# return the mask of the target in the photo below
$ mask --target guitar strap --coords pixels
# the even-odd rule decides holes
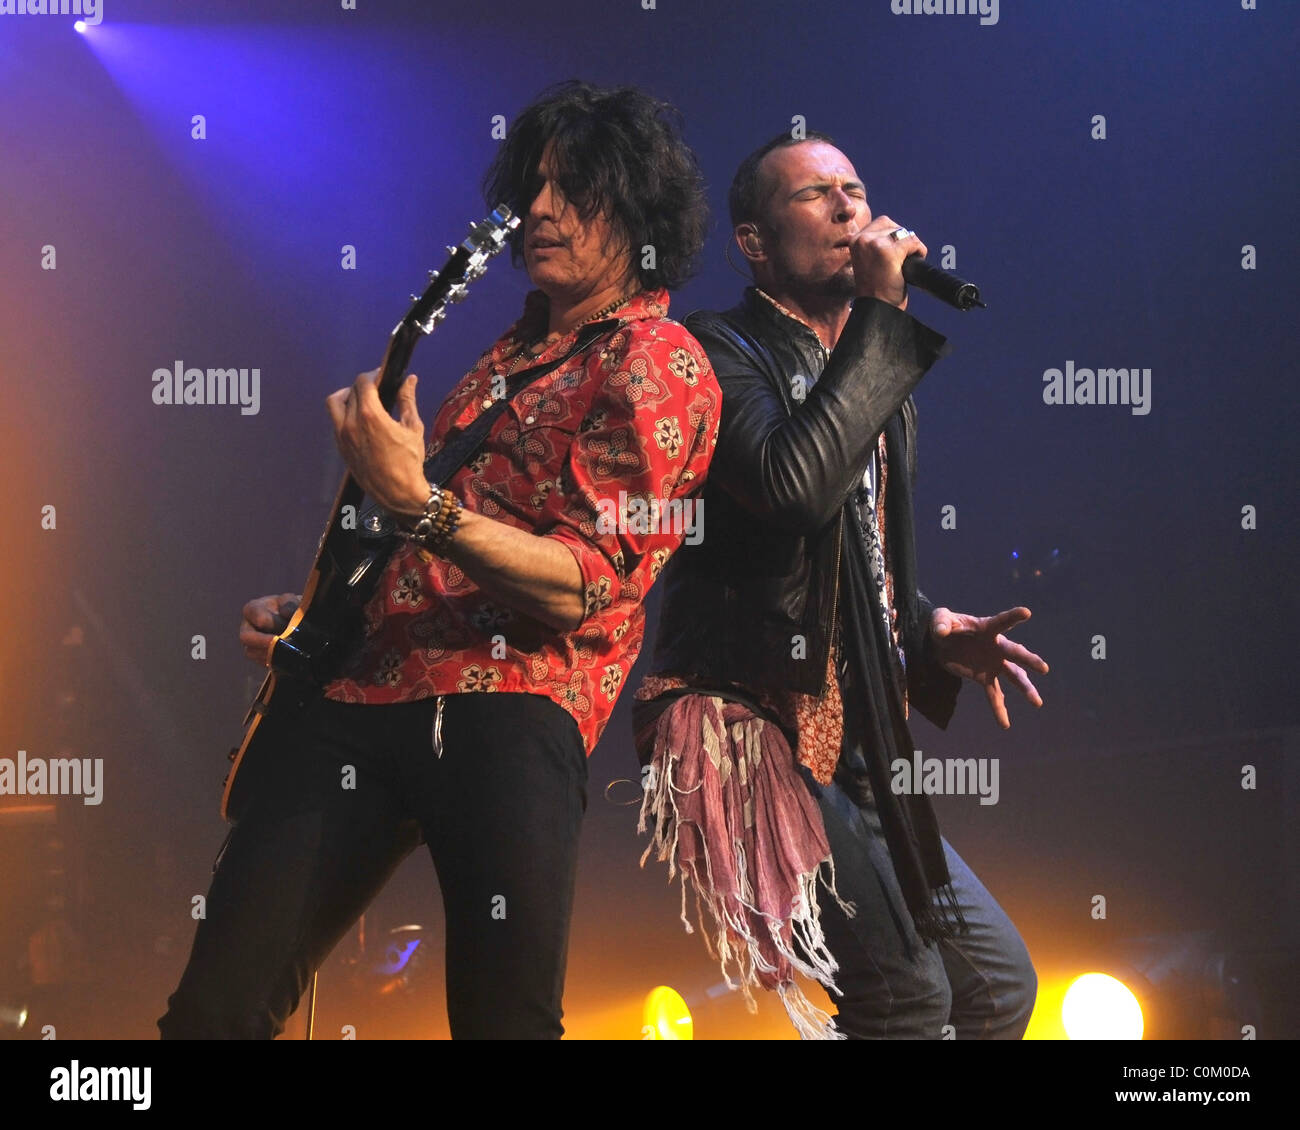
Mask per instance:
[[[429,482],[442,486],[463,466],[471,460],[485,441],[493,425],[510,400],[527,386],[557,368],[567,360],[590,347],[600,336],[613,330],[620,324],[620,319],[607,319],[590,323],[583,327],[571,348],[561,356],[545,364],[525,369],[507,378],[504,394],[466,428],[424,463],[424,475]]]

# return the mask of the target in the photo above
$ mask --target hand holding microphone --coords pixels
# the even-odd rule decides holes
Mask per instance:
[[[964,311],[974,306],[985,307],[976,286],[929,263],[925,258],[927,249],[914,232],[902,227],[886,215],[875,217],[849,244],[855,279],[855,294],[859,297],[874,297],[903,309],[907,308],[906,285],[911,284]]]

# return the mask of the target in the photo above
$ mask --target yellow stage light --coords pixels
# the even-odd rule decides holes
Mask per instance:
[[[1075,979],[1066,991],[1062,1007],[1062,1020],[1069,1039],[1141,1039],[1144,1025],[1141,1007],[1135,995],[1124,983],[1109,975],[1101,973],[1088,973]]]
[[[645,998],[641,1031],[643,1039],[666,1040],[693,1040],[693,1021],[688,1007],[680,994],[668,986],[658,986],[650,991]]]

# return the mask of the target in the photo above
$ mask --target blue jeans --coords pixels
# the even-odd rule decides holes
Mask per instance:
[[[943,845],[955,895],[970,932],[929,944],[918,938],[893,869],[875,803],[857,806],[838,785],[819,786],[805,774],[805,780],[819,803],[835,866],[836,885],[842,899],[856,906],[856,916],[848,918],[825,890],[819,899],[828,948],[840,966],[835,982],[844,995],[831,994],[838,1029],[851,1039],[936,1039],[955,1034],[955,1039],[1021,1039],[1036,998],[1037,978],[1023,940],[1003,910],[945,839]]]
[[[268,1039],[280,1034],[316,970],[403,860],[424,839],[435,862],[445,910],[447,1002],[453,1038],[560,1038],[561,1005],[581,820],[586,806],[587,764],[583,743],[574,718],[547,697],[519,693],[446,695],[440,757],[432,746],[436,699],[396,705],[351,705],[320,699],[297,726],[277,738],[277,759],[221,851],[187,967],[158,1024],[163,1038]]]

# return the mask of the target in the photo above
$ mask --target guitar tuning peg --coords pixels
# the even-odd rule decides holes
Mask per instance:
[[[422,331],[426,334],[431,334],[436,327],[446,318],[446,312],[445,308],[439,307],[430,313],[428,317],[424,322],[419,324]]]
[[[438,275],[437,271],[430,269],[427,272],[428,277],[431,282],[437,279]]]
[[[412,292],[409,297],[414,302],[418,302],[421,296]]]
[[[445,249],[448,255],[451,256],[455,254],[457,250],[457,247],[453,245],[446,245]]]

